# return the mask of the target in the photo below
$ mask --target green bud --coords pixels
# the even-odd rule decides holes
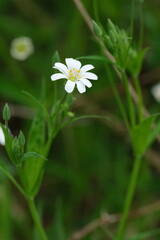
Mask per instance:
[[[6,122],[7,121],[9,120],[11,116],[9,107],[7,103],[6,103],[4,107],[3,114],[3,118]]]
[[[109,36],[106,35],[105,37],[105,41],[108,49],[109,50],[112,52],[114,49],[114,45],[111,40]]]
[[[20,146],[24,146],[25,144],[25,137],[22,131],[20,131],[18,138],[18,139]]]
[[[16,136],[13,140],[12,145],[12,149],[14,157],[14,161],[16,165],[17,164],[19,163],[19,159],[20,159],[22,155],[21,148],[19,144],[19,141],[17,137]]]
[[[103,32],[100,26],[93,20],[92,23],[93,21],[93,28],[94,32],[97,37],[101,37],[103,34]]]
[[[115,33],[113,32],[115,31],[110,30],[109,33],[111,41],[115,44],[116,42],[117,44],[117,38]]]
[[[74,113],[69,111],[68,113],[67,111],[67,116],[70,117],[74,117],[76,115]]]
[[[115,31],[116,30],[115,26],[111,20],[109,18],[108,20],[108,25],[109,29]]]

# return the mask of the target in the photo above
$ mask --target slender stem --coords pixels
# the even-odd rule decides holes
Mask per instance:
[[[134,164],[132,173],[128,189],[127,195],[125,201],[124,208],[121,221],[119,226],[118,233],[116,239],[117,240],[122,240],[125,232],[126,224],[129,213],[133,198],[135,191],[136,186],[141,164],[141,157],[139,156],[137,156],[134,162]]]
[[[133,37],[134,23],[134,12],[135,4],[135,0],[132,0],[131,5],[131,16],[130,29],[130,37]]]
[[[44,154],[42,154],[46,157],[47,157],[48,153],[50,149],[50,147],[52,143],[53,139],[56,135],[59,129],[58,125],[56,128],[56,126],[58,117],[60,109],[60,107],[63,102],[64,101],[67,94],[65,91],[65,94],[64,94],[59,102],[58,106],[55,113],[53,126],[52,131],[48,140],[46,144],[45,151],[44,149]]]
[[[28,197],[23,189],[15,179],[5,168],[0,165],[0,169],[11,181],[17,188],[22,194],[26,199]]]
[[[114,95],[116,99],[118,105],[122,116],[127,129],[129,130],[129,124],[126,111],[124,107],[124,104],[123,104],[118,92],[113,79],[110,68],[109,69],[108,64],[104,65],[106,66],[106,70],[110,84],[113,90]]]
[[[98,7],[97,0],[94,0],[93,2],[93,6],[94,14],[96,22],[99,22],[99,20]]]
[[[28,203],[32,217],[36,226],[40,236],[41,236],[41,240],[47,240],[47,237],[42,226],[37,210],[33,199],[28,199],[28,201],[27,199]]]
[[[138,106],[139,116],[139,120],[140,122],[143,118],[143,100],[142,93],[138,77],[136,76],[133,77],[136,90],[136,91],[138,95],[138,99],[139,103]]]
[[[144,31],[143,22],[143,5],[144,4],[140,3],[139,10],[139,23],[140,27],[139,38],[139,49],[141,49],[143,42],[143,35]]]
[[[135,118],[135,114],[134,107],[130,91],[129,86],[129,84],[128,79],[124,70],[122,70],[121,74],[122,72],[122,75],[124,84],[126,92],[127,99],[129,111],[130,120],[132,128],[134,126],[136,121]]]

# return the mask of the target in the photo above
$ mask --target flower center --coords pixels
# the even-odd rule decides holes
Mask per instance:
[[[18,52],[25,52],[27,48],[25,44],[22,43],[18,45],[17,44],[16,48]]]
[[[80,70],[75,70],[77,69],[73,68],[69,70],[69,75],[68,79],[74,82],[80,79],[81,78],[80,74]]]

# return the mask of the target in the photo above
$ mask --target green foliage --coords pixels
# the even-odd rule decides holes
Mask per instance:
[[[26,189],[26,190],[30,196],[33,196],[38,192],[40,185],[42,175],[45,161],[45,157],[37,157],[41,155],[28,154],[30,155],[26,154],[27,160],[25,163],[24,168],[24,172],[27,184]],[[41,154],[43,154],[44,150],[45,138],[45,127],[44,114],[40,107],[34,119],[28,136],[27,147],[27,152],[35,152]]]
[[[155,139],[158,134],[160,129],[159,130],[159,125],[155,128],[154,133],[153,135],[153,132],[152,125],[154,121],[159,114],[154,114],[147,118],[146,118],[143,120],[137,125],[132,129],[131,133],[131,137],[135,153],[136,156],[142,156],[145,152],[154,139]]]
[[[1,207],[0,216],[0,238],[5,240],[30,239],[40,239],[39,235],[34,236],[32,232],[32,225],[27,205],[16,189],[17,187],[25,198],[35,197],[39,190],[36,201],[38,208],[41,204],[41,219],[49,239],[56,239],[60,240],[69,239],[73,232],[84,227],[98,218],[106,211],[110,213],[120,213],[124,202],[127,186],[133,163],[132,145],[129,144],[122,120],[122,116],[127,120],[129,111],[122,83],[114,72],[115,67],[119,70],[125,69],[131,78],[136,77],[144,95],[144,104],[134,104],[136,123],[131,135],[135,154],[144,155],[145,150],[152,144],[160,131],[160,124],[158,116],[154,125],[155,116],[146,119],[137,109],[146,104],[149,111],[153,113],[159,111],[159,106],[150,95],[150,87],[159,77],[159,66],[160,58],[159,37],[160,19],[158,2],[140,0],[135,2],[134,35],[130,34],[130,1],[126,0],[98,1],[81,0],[92,18],[96,20],[93,25],[95,33],[101,41],[100,50],[97,43],[91,35],[82,17],[78,12],[72,1],[64,1],[63,4],[57,0],[47,3],[43,1],[15,1],[3,0],[0,3],[0,26],[1,34],[0,39],[1,65],[0,88],[1,109],[7,100],[14,116],[6,125],[0,124],[5,135],[5,146],[8,156],[4,153],[4,148],[0,145],[0,203]],[[66,57],[81,59],[82,63],[95,65],[94,71],[98,76],[98,81],[94,81],[94,87],[84,94],[67,95],[62,103],[60,99],[64,92],[63,80],[52,83],[49,78],[53,73],[52,64],[60,61],[60,55],[63,63]],[[147,164],[148,155],[143,161],[143,170],[140,175],[133,205],[133,210],[159,199],[160,185],[158,161],[154,162],[154,158]],[[128,220],[128,235],[125,239],[159,239],[159,229],[155,229],[159,223],[159,211],[137,219]],[[35,49],[35,53],[23,62],[12,58],[10,54],[10,45],[13,39],[22,35],[32,37]],[[102,240],[107,238],[105,229],[98,228],[83,239],[95,239]],[[45,79],[47,94],[39,100],[40,84],[42,76]],[[116,58],[115,62],[107,59],[103,52],[104,46]],[[139,35],[143,33],[143,28],[140,34],[140,16],[145,30],[143,45]],[[9,110],[4,110],[3,119],[8,121],[10,117]],[[109,225],[110,231],[116,232],[117,224]],[[40,192],[41,179],[45,166],[45,177]],[[145,58],[146,50],[141,49],[142,45],[151,48]],[[13,184],[8,188],[4,182],[8,178]],[[106,76],[104,65],[108,67],[110,73]],[[153,145],[153,150],[160,148],[157,143]],[[144,10],[141,14],[140,6],[143,2]],[[117,107],[115,99],[117,93],[119,103]],[[106,28],[106,20],[107,16],[114,21],[109,20]],[[30,121],[34,117],[30,130],[29,131]],[[52,147],[52,140],[57,136]],[[114,90],[109,89],[113,83]],[[112,83],[108,80],[111,75]],[[22,94],[25,90],[27,97]],[[99,115],[108,116],[108,118],[99,116]],[[72,123],[63,129],[68,123]],[[131,237],[131,231],[135,237]],[[18,181],[21,180],[22,187]],[[60,135],[56,134],[61,130]],[[23,133],[19,131],[23,128]]]
[[[137,51],[130,47],[129,50],[127,61],[126,69],[132,74],[130,75],[137,77],[139,74],[141,70],[143,61],[144,59],[144,57],[148,49],[147,48],[142,50]]]

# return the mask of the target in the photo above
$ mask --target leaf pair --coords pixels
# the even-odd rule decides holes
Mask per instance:
[[[158,123],[153,129],[153,123],[159,114],[160,113],[149,116],[151,117],[146,118],[143,120],[131,130],[131,138],[134,150],[136,156],[142,156],[148,148],[153,142],[159,133],[160,131],[160,123]]]

